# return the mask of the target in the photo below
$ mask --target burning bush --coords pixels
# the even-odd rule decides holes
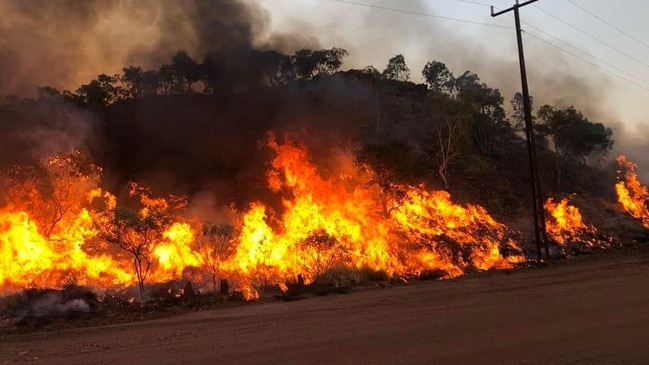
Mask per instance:
[[[201,268],[215,289],[217,276],[227,278],[249,298],[257,297],[260,288],[286,288],[284,284],[301,274],[307,284],[342,265],[351,268],[384,272],[386,276],[412,274],[426,270],[442,270],[450,278],[469,271],[508,267],[521,260],[520,256],[503,257],[501,246],[516,247],[506,236],[506,227],[496,221],[479,205],[455,205],[446,191],[432,191],[423,186],[395,185],[396,189],[386,190],[367,182],[372,178],[355,168],[352,153],[340,153],[324,174],[312,160],[306,148],[289,140],[281,144],[272,136],[267,146],[274,155],[267,176],[271,191],[282,198],[282,206],[279,214],[262,202],[253,202],[247,211],[240,212],[235,224],[193,224],[201,221],[193,217],[185,219],[186,198],[177,196],[155,199],[149,189],[135,184],[129,184],[129,199],[121,200],[89,183],[86,190],[78,188],[65,190],[74,202],[67,205],[64,213],[51,231],[35,223],[29,211],[21,210],[20,205],[8,204],[0,214],[0,247],[5,265],[0,273],[0,287],[7,289],[35,285],[41,287],[58,287],[67,273],[75,273],[80,284],[110,287],[137,284],[142,299],[146,282],[160,283],[188,275],[197,276]],[[54,186],[64,186],[70,174],[52,174]],[[77,171],[72,177],[83,182],[95,180]]]

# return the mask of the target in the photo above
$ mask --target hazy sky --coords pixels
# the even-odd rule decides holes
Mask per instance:
[[[317,36],[322,47],[341,46],[351,51],[345,67],[361,67],[371,64],[382,70],[391,56],[402,53],[411,69],[412,81],[421,82],[421,69],[427,60],[443,61],[457,75],[468,69],[475,72],[492,87],[500,88],[508,101],[520,87],[515,38],[513,13],[494,18],[490,17],[490,4],[499,9],[510,7],[514,0],[353,0],[347,1],[325,0],[257,0],[271,15],[271,29],[286,32],[292,30]],[[637,127],[649,119],[649,28],[646,24],[649,2],[638,0],[541,0],[521,9],[528,72],[530,76],[530,90],[538,102],[576,106],[593,119],[597,119],[629,134],[643,133],[645,128]],[[500,26],[496,27],[367,7],[350,3],[379,6]],[[604,22],[607,22],[628,34],[624,34]],[[559,47],[579,57],[563,52]],[[583,9],[604,20],[598,19]]]

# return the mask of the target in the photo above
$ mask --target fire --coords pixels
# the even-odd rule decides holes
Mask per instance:
[[[546,230],[553,240],[560,244],[563,244],[579,237],[587,227],[583,222],[581,214],[578,208],[569,204],[569,198],[563,198],[557,203],[552,198],[548,198],[544,205],[544,207],[549,214],[546,224]]]
[[[614,241],[614,237],[600,232],[592,225],[584,223],[581,213],[578,208],[570,204],[570,197],[566,198],[564,197],[559,202],[555,202],[553,198],[548,198],[545,203],[544,207],[547,213],[546,220],[546,229],[549,236],[557,243],[561,245],[564,251],[568,246],[576,253],[585,247],[592,248],[607,249]]]
[[[627,160],[624,155],[620,155],[617,159],[618,164],[620,168],[618,172],[618,181],[615,186],[615,189],[618,197],[618,201],[627,212],[635,218],[641,220],[644,227],[649,228],[649,209],[646,204],[649,200],[649,191],[646,186],[641,184],[636,172],[637,165]]]
[[[153,280],[157,282],[164,282],[182,276],[183,269],[187,267],[200,267],[200,259],[199,254],[192,250],[192,244],[194,241],[194,234],[191,227],[188,223],[183,223],[175,222],[163,234],[164,240],[153,249],[153,253],[158,263],[158,272],[153,274]]]
[[[352,153],[338,153],[325,167],[316,165],[305,147],[293,142],[278,143],[272,136],[267,144],[274,155],[266,177],[271,192],[281,198],[281,207],[272,207],[262,202],[254,202],[231,224],[202,225],[196,217],[184,217],[185,197],[156,197],[147,188],[134,184],[129,185],[130,200],[125,202],[98,188],[101,169],[95,167],[82,169],[80,154],[56,156],[43,162],[48,174],[40,176],[21,173],[7,177],[9,189],[4,207],[0,212],[0,291],[15,290],[31,286],[58,287],[71,280],[80,284],[103,287],[140,285],[142,293],[146,283],[164,282],[182,277],[189,268],[202,269],[216,288],[216,276],[227,278],[249,298],[257,297],[265,286],[281,286],[301,275],[308,284],[330,269],[336,266],[382,270],[389,275],[408,275],[431,269],[441,270],[450,278],[469,271],[507,268],[523,260],[522,256],[504,257],[500,250],[504,246],[516,247],[514,242],[506,238],[507,228],[495,220],[480,205],[455,205],[447,191],[432,191],[423,186],[395,186],[396,193],[387,193],[375,186],[367,184],[368,178],[355,168]],[[50,183],[49,193],[39,190],[41,180]]]
[[[348,173],[329,173],[326,179],[311,161],[305,148],[290,142],[280,145],[272,137],[268,145],[276,154],[268,175],[269,186],[275,191],[282,193],[284,211],[280,219],[271,219],[268,207],[256,202],[244,216],[237,254],[232,259],[230,266],[258,279],[246,283],[251,285],[291,280],[301,273],[308,282],[316,279],[318,274],[335,264],[384,270],[389,274],[402,275],[433,268],[444,270],[449,278],[457,276],[470,269],[482,270],[511,267],[520,257],[504,258],[500,252],[500,246],[505,240],[505,227],[494,220],[482,207],[470,205],[465,207],[454,204],[446,191],[427,191],[424,186],[402,186],[403,197],[389,197],[362,182],[362,176],[353,176]],[[247,288],[251,293],[255,288]]]
[[[39,287],[56,286],[69,280],[73,280],[81,284],[93,283],[94,285],[109,286],[120,282],[124,283],[132,281],[132,275],[126,270],[116,265],[111,256],[104,254],[91,256],[83,250],[85,242],[93,239],[96,233],[93,228],[90,216],[87,210],[82,210],[65,229],[57,226],[50,238],[46,238],[40,233],[36,224],[26,212],[0,212],[0,281],[0,288],[9,289],[35,286]]]

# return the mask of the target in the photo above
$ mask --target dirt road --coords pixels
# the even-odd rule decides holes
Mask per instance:
[[[489,273],[440,282],[422,282],[407,286],[342,295],[315,298],[296,302],[259,304],[194,313],[173,318],[122,325],[8,336],[0,345],[0,364],[29,363],[58,364],[351,364],[451,364],[456,363],[487,364],[574,364],[649,363],[649,254],[644,250],[633,254],[602,255],[553,264],[542,269],[532,269],[510,273]]]

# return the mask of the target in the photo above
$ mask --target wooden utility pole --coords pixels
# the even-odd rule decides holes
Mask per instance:
[[[519,0],[516,0],[516,4],[509,8],[498,12],[494,12],[494,7],[491,5],[491,16],[495,17],[513,10],[514,11],[516,32],[518,48],[521,79],[522,84],[523,104],[526,136],[530,169],[533,203],[534,225],[534,229],[537,248],[537,254],[538,260],[543,260],[542,247],[544,250],[545,256],[549,258],[549,251],[543,202],[543,197],[537,164],[533,125],[532,119],[531,104],[528,87],[526,72],[519,12],[519,8],[533,3],[539,0],[530,0],[519,4]]]

